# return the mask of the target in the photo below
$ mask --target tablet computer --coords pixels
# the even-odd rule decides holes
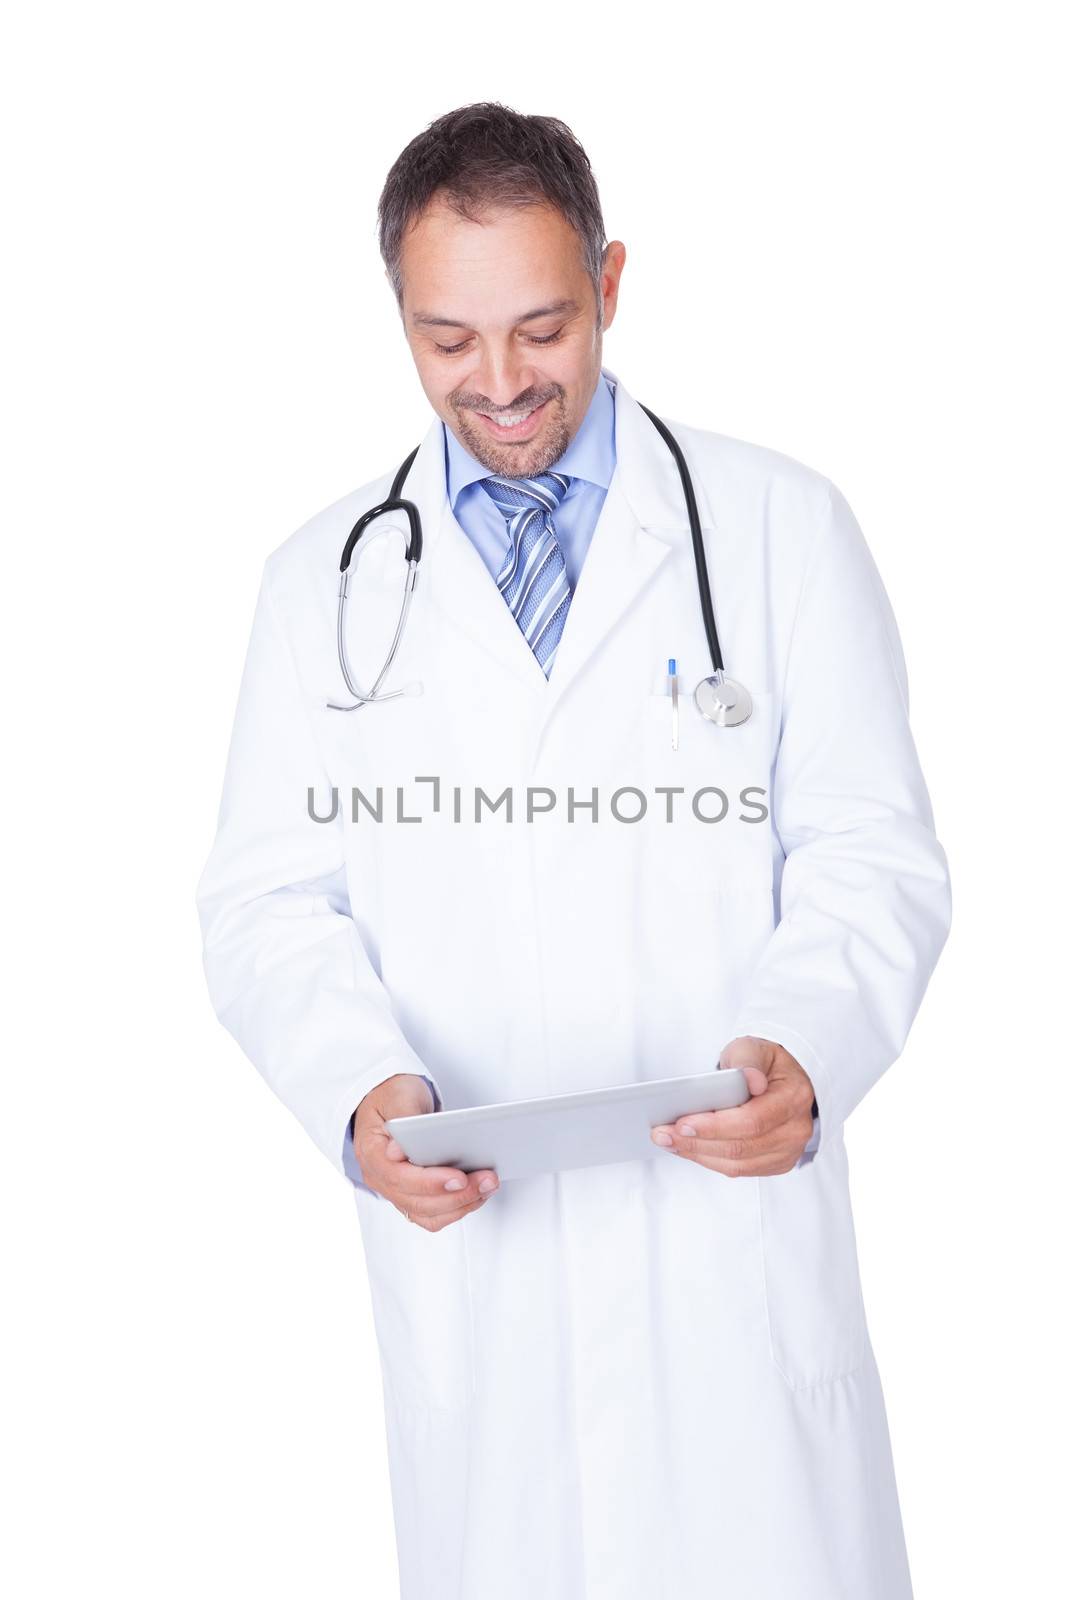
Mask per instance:
[[[652,1127],[692,1114],[738,1106],[750,1098],[745,1075],[740,1068],[716,1069],[702,1074],[630,1083],[502,1103],[445,1110],[385,1120],[384,1126],[415,1164],[452,1166],[467,1172],[484,1168],[494,1169],[501,1181],[580,1167],[672,1155],[670,1151],[654,1144],[649,1137]]]

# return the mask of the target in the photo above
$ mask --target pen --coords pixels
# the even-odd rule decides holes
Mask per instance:
[[[671,689],[672,711],[672,749],[678,749],[679,720],[678,683],[675,658],[669,658],[668,665],[668,671]]]

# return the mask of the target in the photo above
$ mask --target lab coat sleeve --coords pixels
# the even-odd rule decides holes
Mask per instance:
[[[888,598],[857,520],[837,487],[828,482],[825,515],[813,538],[794,616],[783,681],[782,722],[772,786],[774,817],[784,854],[779,920],[747,983],[731,1036],[753,1035],[779,1043],[797,1059],[812,1081],[820,1115],[800,1161],[812,1160],[822,1141],[837,1136],[850,1112],[901,1052],[950,928],[951,882],[909,725],[908,687],[901,643]]]
[[[354,922],[346,881],[340,812],[332,823],[312,821],[306,805],[309,786],[319,795],[331,791],[299,685],[295,662],[272,595],[269,560],[261,584],[238,700],[215,840],[197,890],[208,990],[219,1019],[332,1164],[356,1184],[367,1189],[352,1147],[350,1122],[364,1094],[395,1073],[418,1073],[431,1085],[436,1109],[441,1099],[435,1079],[405,1039]]]

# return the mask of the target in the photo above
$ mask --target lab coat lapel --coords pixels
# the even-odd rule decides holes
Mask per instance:
[[[542,699],[548,686],[541,668],[511,614],[486,565],[454,515],[447,494],[443,423],[436,417],[426,435],[401,493],[421,507],[423,517],[424,551],[417,587],[418,603],[431,604],[487,656]]]
[[[670,453],[644,412],[612,372],[603,369],[616,386],[616,466],[572,600],[548,684],[546,722],[574,680],[590,662],[606,638],[649,583],[672,548],[675,541],[658,537],[653,528],[664,530],[677,523],[678,511],[663,494],[663,480],[673,470]]]

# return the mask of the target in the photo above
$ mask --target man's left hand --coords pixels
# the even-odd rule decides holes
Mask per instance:
[[[741,1106],[684,1116],[674,1123],[656,1126],[651,1131],[653,1141],[703,1166],[729,1177],[783,1174],[792,1170],[812,1135],[814,1090],[810,1078],[791,1054],[774,1042],[747,1036],[731,1041],[719,1055],[720,1068],[738,1067],[744,1071],[751,1098]]]

